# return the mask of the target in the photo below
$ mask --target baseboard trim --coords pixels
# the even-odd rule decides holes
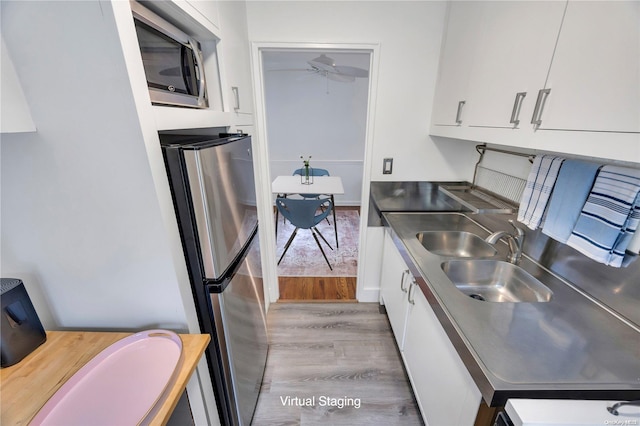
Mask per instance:
[[[363,288],[358,291],[356,295],[357,302],[366,303],[380,303],[380,288]]]

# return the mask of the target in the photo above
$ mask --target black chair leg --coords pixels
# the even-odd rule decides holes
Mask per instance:
[[[321,205],[320,208],[323,214],[325,212],[326,208],[324,205]],[[331,224],[328,218],[329,217],[325,218],[326,221],[329,226],[331,226]]]
[[[284,248],[283,254],[281,256],[278,262],[278,266],[280,264],[287,251],[291,244],[297,233],[299,228],[296,228],[291,235],[286,244]]]
[[[331,250],[333,250],[333,249],[326,239],[320,232],[316,227],[313,227],[313,230],[318,233],[318,234]]]
[[[331,196],[331,200],[334,207],[333,208],[333,212],[334,225],[334,229],[336,240],[336,247],[339,248],[338,236],[337,225],[336,211],[335,206],[335,202],[333,194]]]
[[[312,228],[311,232],[323,256],[331,271],[333,270],[331,265],[323,249],[322,248],[320,243],[315,233]],[[325,238],[320,234],[323,239]]]

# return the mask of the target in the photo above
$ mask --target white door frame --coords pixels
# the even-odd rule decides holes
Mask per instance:
[[[375,115],[376,95],[380,45],[376,43],[305,43],[279,42],[252,42],[251,51],[251,64],[253,75],[255,118],[254,152],[257,156],[258,163],[256,169],[256,186],[258,201],[258,218],[260,222],[261,258],[263,265],[272,265],[272,267],[263,268],[265,288],[269,295],[269,302],[276,302],[279,297],[276,251],[276,242],[271,189],[268,141],[266,127],[266,106],[264,96],[264,77],[262,51],[275,51],[294,50],[307,51],[317,49],[359,51],[370,54],[369,91],[367,110],[361,203],[361,211],[356,299],[360,300],[364,296],[364,301],[371,302],[364,294],[364,261],[363,256],[366,251],[367,221],[369,205],[369,194],[373,145],[373,134]]]

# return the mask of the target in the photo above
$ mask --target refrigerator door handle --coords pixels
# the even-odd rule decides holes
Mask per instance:
[[[209,226],[211,219],[207,208],[208,202],[206,193],[203,189],[204,187],[202,167],[200,157],[196,151],[195,155],[185,155],[185,160],[189,174],[189,179],[192,202],[201,254],[204,269],[206,277],[215,277],[220,275],[221,271],[217,273],[214,258],[213,243]]]

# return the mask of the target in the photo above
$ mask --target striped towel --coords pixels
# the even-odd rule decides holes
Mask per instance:
[[[563,158],[549,155],[536,156],[534,161],[525,186],[520,202],[517,220],[521,222],[533,230],[539,227],[541,222],[551,193],[555,184],[561,164],[564,160]]]
[[[625,252],[640,222],[640,169],[635,169],[608,165],[603,167],[598,175],[567,244],[589,257],[597,261],[611,266],[620,267],[625,259]]]

